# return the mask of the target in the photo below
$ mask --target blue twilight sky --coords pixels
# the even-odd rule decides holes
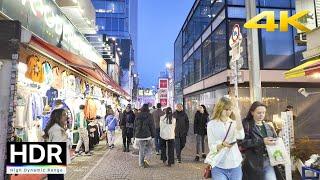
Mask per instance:
[[[139,0],[138,11],[138,71],[140,79],[140,86],[145,87],[151,87],[152,85],[156,85],[160,71],[164,71],[166,62],[173,62],[174,54],[174,42],[195,0]]]

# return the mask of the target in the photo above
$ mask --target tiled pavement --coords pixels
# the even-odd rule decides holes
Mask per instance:
[[[151,167],[143,169],[138,167],[138,156],[133,154],[132,151],[128,153],[122,152],[122,143],[121,134],[119,131],[117,134],[116,147],[110,151],[105,145],[105,141],[101,141],[99,145],[95,148],[93,156],[86,156],[76,157],[68,167],[65,177],[66,180],[75,180],[82,179],[95,180],[118,179],[144,179],[148,180],[155,179],[159,180],[164,179],[202,179],[203,171],[205,164],[202,162],[194,162],[195,146],[195,139],[193,135],[187,136],[187,143],[182,154],[182,163],[176,163],[170,168],[165,166],[160,160],[160,156],[153,154],[151,161]]]

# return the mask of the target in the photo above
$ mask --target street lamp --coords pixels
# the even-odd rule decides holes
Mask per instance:
[[[166,63],[166,68],[170,70],[172,67],[172,63]]]

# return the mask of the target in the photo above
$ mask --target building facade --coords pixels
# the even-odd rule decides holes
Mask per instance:
[[[113,66],[119,66],[119,82],[122,87],[131,95],[133,90],[134,84],[133,77],[136,72],[137,52],[137,18],[138,0],[91,0],[96,10],[96,18],[97,32],[98,36],[103,43],[115,48],[111,55],[114,57],[116,52],[119,56],[119,64],[116,63],[112,57],[107,61],[110,61],[109,69],[117,69]],[[105,53],[106,51],[104,45],[102,45],[101,53]],[[111,39],[114,41],[111,43],[107,42]]]
[[[239,92],[242,115],[243,117],[248,110],[250,105],[248,60],[247,43],[247,29],[243,29],[243,25],[246,21],[246,13],[245,0],[196,0],[177,37],[174,46],[174,66],[175,70],[174,77],[175,102],[183,102],[189,116],[192,120],[198,104],[205,104],[211,113],[216,102],[220,98],[225,95],[234,93],[233,85],[230,82],[231,71],[229,67],[229,39],[233,27],[236,23],[240,25],[243,38],[242,44],[243,50],[241,54],[244,60],[244,64],[240,70],[243,75],[243,83],[239,84]],[[307,48],[304,46],[299,46],[295,44],[296,29],[289,27],[289,32],[281,32],[277,30],[274,32],[267,32],[263,29],[258,31],[259,47],[259,55],[263,102],[268,105],[268,113],[267,118],[271,121],[274,114],[279,114],[289,104],[295,106],[294,111],[298,116],[300,125],[295,127],[299,129],[298,138],[307,135],[310,137],[320,136],[309,129],[314,124],[319,113],[310,114],[310,112],[315,110],[311,107],[316,107],[317,102],[308,100],[299,94],[297,90],[302,87],[316,88],[319,80],[298,78],[293,80],[286,80],[283,72],[301,64],[302,56],[302,52]],[[275,11],[275,18],[277,23],[279,23],[279,11],[288,11],[290,16],[296,13],[295,4],[295,0],[257,0],[257,13],[268,10]],[[305,120],[309,123],[300,123]]]

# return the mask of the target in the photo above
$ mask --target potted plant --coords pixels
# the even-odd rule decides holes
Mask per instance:
[[[302,166],[304,166],[304,162],[308,160],[312,154],[317,154],[319,151],[319,147],[317,147],[317,143],[311,140],[307,137],[303,137],[303,138],[296,140],[296,141],[293,148],[291,150],[291,154],[294,159],[295,165],[298,169],[301,175],[302,173]],[[312,175],[313,173],[309,174]],[[308,175],[307,173],[306,175]]]

